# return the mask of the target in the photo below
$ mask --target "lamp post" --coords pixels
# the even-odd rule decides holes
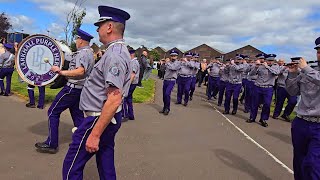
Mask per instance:
[[[48,30],[47,29],[48,35],[49,36],[50,31]]]

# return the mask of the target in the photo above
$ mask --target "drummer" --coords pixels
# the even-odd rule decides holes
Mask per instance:
[[[91,39],[94,37],[82,30],[78,28],[76,39],[76,46],[78,51],[74,54],[69,66],[69,70],[61,70],[58,66],[53,66],[51,69],[52,71],[57,73],[68,78],[68,82],[60,92],[59,92],[48,111],[49,130],[49,134],[47,140],[43,142],[39,142],[34,145],[40,152],[49,153],[56,153],[58,150],[58,129],[60,118],[61,113],[68,108],[69,108],[75,127],[77,127],[80,125],[84,118],[83,112],[79,108],[79,104],[81,92],[85,81],[88,76],[93,68],[94,62],[94,58],[93,53],[89,45]]]

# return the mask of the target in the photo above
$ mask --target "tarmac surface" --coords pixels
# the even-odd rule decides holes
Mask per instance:
[[[171,96],[171,112],[167,117],[157,112],[162,109],[162,81],[157,79],[155,101],[147,104],[136,104],[134,107],[136,120],[123,123],[116,137],[115,160],[118,180],[183,180],[242,179],[246,180],[255,179],[259,180],[270,179],[293,179],[292,164],[293,157],[290,132],[291,124],[281,120],[269,119],[269,127],[265,128],[256,123],[249,124],[245,122],[249,115],[242,112],[243,108],[241,104],[237,115],[222,116],[223,107],[218,107],[215,101],[206,101],[204,93],[205,87],[197,88],[193,99],[187,107],[174,104],[176,97],[176,87]],[[34,144],[39,141],[43,141],[47,138],[48,126],[46,110],[28,109],[23,101],[14,96],[8,97],[0,96],[0,103],[0,179],[13,180],[44,180],[51,180],[62,179],[62,164],[71,139],[72,120],[68,111],[62,114],[60,125],[60,145],[58,154],[42,154],[36,151]],[[99,179],[94,157],[86,165],[84,173],[84,179],[91,180]]]

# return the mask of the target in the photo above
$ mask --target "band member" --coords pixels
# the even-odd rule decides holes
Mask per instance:
[[[86,113],[86,117],[81,125],[75,132],[71,143],[63,164],[63,180],[83,179],[83,170],[88,160],[95,154],[100,179],[116,180],[116,173],[114,163],[114,155],[115,137],[121,125],[121,108],[122,98],[128,94],[130,84],[130,56],[127,48],[124,43],[123,36],[125,28],[125,22],[131,17],[128,13],[122,10],[105,6],[99,6],[100,20],[94,24],[98,27],[99,39],[108,48],[102,57],[95,65],[91,73],[87,79],[81,94],[80,103],[80,109]]]
[[[319,149],[320,139],[320,90],[320,66],[319,68],[320,60],[320,37],[315,40],[318,66],[313,69],[307,63],[305,59],[301,58],[299,63],[288,67],[288,77],[286,81],[286,88],[288,93],[292,96],[301,95],[301,100],[299,103],[296,111],[297,115],[293,121],[291,130],[292,136],[293,152],[294,155],[293,160],[294,176],[295,180],[317,180],[320,176],[320,153]],[[299,69],[301,70],[299,74]]]
[[[289,117],[297,103],[297,96],[290,96],[285,88],[285,82],[287,78],[288,74],[288,69],[285,65],[284,67],[284,61],[280,59],[278,63],[280,67],[280,73],[278,76],[277,84],[277,88],[276,93],[277,91],[276,100],[276,105],[274,111],[273,118],[276,120],[282,111],[283,105],[286,99],[287,99],[287,105],[281,117],[287,121],[290,122],[290,118]]]
[[[129,89],[128,96],[124,98],[123,107],[122,111],[123,121],[132,120],[136,119],[135,118],[134,116],[133,105],[133,94],[138,84],[139,80],[139,76],[140,66],[136,56],[135,55],[135,50],[129,50],[131,61],[130,60],[131,66],[131,76],[130,80],[131,84]]]
[[[51,69],[52,71],[57,73],[68,78],[68,83],[64,87],[57,95],[51,105],[48,111],[48,118],[49,134],[47,140],[43,142],[39,142],[34,145],[40,152],[47,153],[56,153],[58,150],[58,131],[60,119],[60,115],[64,110],[69,109],[72,117],[73,121],[75,127],[79,127],[82,122],[84,118],[84,114],[79,108],[79,104],[81,92],[85,81],[88,76],[93,68],[94,63],[94,59],[93,52],[90,48],[89,44],[93,36],[78,28],[76,39],[77,53],[74,54],[72,59],[69,65],[69,70],[60,70],[60,68],[54,65]]]
[[[242,104],[245,102],[243,102],[246,98],[247,90],[248,78],[248,74],[250,70],[250,64],[247,62],[251,60],[250,59],[249,56],[245,55],[244,56],[244,60],[248,63],[244,65],[246,66],[242,74],[242,84],[243,90],[242,94],[240,98],[240,103]],[[249,111],[248,107],[246,108],[245,106],[245,111],[243,112],[248,113]]]
[[[218,102],[218,106],[221,106],[223,100],[223,96],[224,96],[227,84],[229,80],[229,74],[226,69],[229,68],[230,64],[230,59],[227,59],[225,62],[220,68],[219,74],[220,78],[219,95]]]
[[[207,99],[210,100],[213,96],[215,100],[216,98],[216,96],[219,90],[219,86],[220,80],[219,74],[221,65],[220,61],[222,60],[222,56],[214,57],[216,58],[212,60],[212,62],[208,65],[207,70],[208,68],[208,76],[209,74],[208,82]]]
[[[10,51],[15,48],[13,48],[13,45],[9,44],[4,44],[3,46],[5,47],[5,51],[4,53],[0,55],[0,88],[1,90],[0,95],[7,96],[9,96],[11,92],[11,81],[12,75],[14,71],[14,62],[15,56]],[[6,78],[6,89],[4,86],[3,79]]]
[[[162,110],[159,112],[162,113],[165,115],[168,115],[170,111],[171,93],[173,89],[177,79],[178,75],[178,71],[179,71],[181,67],[180,63],[177,59],[179,54],[177,51],[173,50],[171,50],[170,53],[170,59],[166,59],[166,65],[164,78],[163,85],[163,101],[164,105]]]
[[[200,63],[198,62],[198,58],[200,57],[199,53],[195,53],[194,52],[193,57],[191,60],[193,66],[192,71],[192,77],[190,91],[190,101],[192,101],[197,81],[197,74],[200,68]]]
[[[184,94],[184,101],[183,105],[186,106],[188,105],[190,89],[192,78],[191,79],[192,75],[193,64],[191,62],[191,58],[192,60],[193,53],[189,52],[184,56],[187,58],[182,58],[181,62],[180,60],[181,67],[178,75],[179,77],[177,83],[178,84],[177,101],[175,104],[182,104],[182,98]]]
[[[35,86],[31,85],[28,85],[27,87],[29,99],[29,103],[26,104],[26,107],[30,108],[34,108],[36,107],[35,105],[35,101],[34,90]],[[44,109],[45,97],[45,86],[38,86],[39,94],[39,96],[37,108],[40,109]]]
[[[241,74],[242,74],[245,68],[245,66],[246,65],[242,64],[243,58],[244,56],[240,54],[237,54],[235,62],[234,60],[231,61],[231,65],[227,68],[227,72],[229,73],[229,82],[227,83],[226,92],[226,96],[224,105],[225,109],[226,110],[222,113],[225,114],[229,114],[230,109],[231,95],[233,98],[233,108],[232,115],[234,115],[237,113],[239,97],[240,92],[241,88],[242,78]]]
[[[270,112],[270,108],[273,94],[273,87],[275,83],[276,76],[280,73],[280,68],[278,64],[274,64],[274,62],[276,55],[274,54],[269,54],[267,55],[266,56],[266,62],[257,66],[256,66],[254,70],[250,72],[252,76],[253,75],[258,74],[257,79],[255,83],[255,89],[253,105],[252,104],[253,109],[251,109],[250,114],[250,118],[246,121],[249,123],[254,122],[256,118],[258,111],[258,107],[260,103],[261,99],[263,105],[261,115],[260,121],[259,121],[263,127],[267,127],[268,125],[266,121],[269,119]]]

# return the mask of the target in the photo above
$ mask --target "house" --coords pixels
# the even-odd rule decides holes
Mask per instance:
[[[255,59],[256,54],[265,53],[260,50],[250,45],[246,45],[246,46],[240,48],[232,51],[228,53],[227,52],[224,56],[224,60],[228,59],[233,58],[237,55],[235,54],[240,54],[247,55],[251,58],[249,59]]]
[[[188,51],[195,53],[199,53],[200,55],[200,59],[205,59],[209,60],[221,55],[225,54],[225,53],[217,49],[211,47],[206,44],[201,44],[203,45],[200,45],[194,48],[187,51],[185,52],[190,52]]]

